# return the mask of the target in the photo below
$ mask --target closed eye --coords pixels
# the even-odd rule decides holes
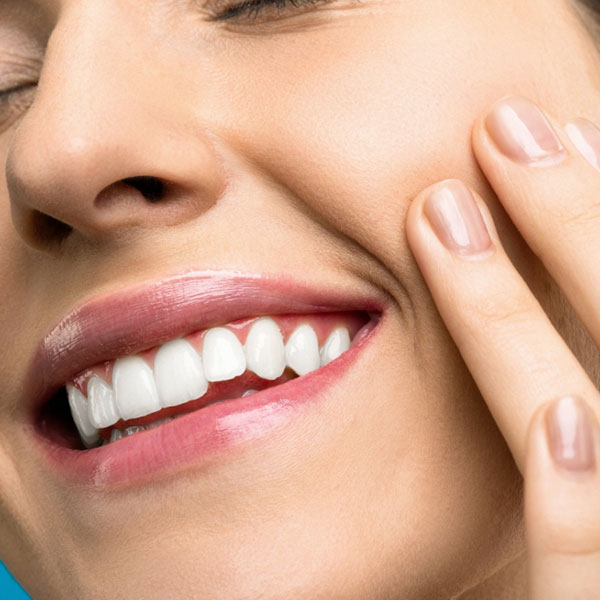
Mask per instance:
[[[256,20],[259,16],[263,16],[267,11],[272,10],[276,11],[276,16],[282,16],[288,13],[299,10],[309,5],[317,5],[333,1],[331,0],[243,0],[243,1],[226,8],[213,18],[214,21],[224,21],[236,19],[252,19]]]

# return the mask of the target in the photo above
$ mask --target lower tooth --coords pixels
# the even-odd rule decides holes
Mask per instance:
[[[145,430],[145,426],[131,426],[123,430],[123,437],[126,437],[133,434],[141,432]]]
[[[161,425],[169,422],[173,420],[172,418],[165,418],[152,423],[146,426],[146,429],[152,429]]]
[[[242,398],[247,397],[251,395],[256,393],[258,391],[256,390],[248,390],[242,394]]]
[[[118,429],[113,429],[111,432],[110,438],[110,442],[113,442],[123,437],[123,433]]]
[[[127,428],[122,431],[118,429],[113,429],[111,432],[110,439],[107,443],[111,443],[120,439],[139,432],[146,430],[152,429],[161,425],[169,422],[173,420],[173,418],[167,417],[168,418],[161,419],[146,426],[131,426]]]

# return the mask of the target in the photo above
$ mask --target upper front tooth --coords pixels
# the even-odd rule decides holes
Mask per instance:
[[[341,327],[334,330],[328,337],[320,352],[321,360],[321,366],[324,366],[341,355],[349,349],[351,344],[350,336],[348,331],[345,327]]]
[[[78,389],[73,386],[68,384],[66,387],[69,403],[73,419],[84,445],[88,448],[95,446],[100,439],[98,431],[92,424],[89,419],[88,412],[88,402],[86,398]]]
[[[277,325],[273,319],[266,317],[257,320],[252,326],[248,334],[245,346],[247,369],[264,379],[273,380],[281,376],[285,368],[285,352],[282,335]]]
[[[185,339],[178,339],[166,343],[159,349],[156,355],[154,365],[154,374],[160,402],[163,407],[175,406],[203,396],[208,388],[208,382],[204,374],[201,358],[193,347]]]
[[[107,427],[117,422],[120,418],[115,404],[113,391],[110,385],[94,374],[88,382],[87,388],[88,398],[88,413],[90,422],[99,429]]]
[[[204,338],[202,354],[202,359],[205,376],[209,382],[223,381],[235,378],[243,373],[246,368],[246,360],[242,346],[235,334],[226,328],[218,327],[207,330]]]
[[[140,356],[131,356],[115,360],[113,375],[113,384],[117,409],[121,416],[125,420],[136,418],[158,411],[161,407],[159,401],[158,394],[152,371],[146,362]]]
[[[295,371],[300,376],[317,369],[320,367],[320,361],[319,348],[317,336],[313,328],[307,324],[302,324],[291,335],[285,347],[285,352],[287,365]]]

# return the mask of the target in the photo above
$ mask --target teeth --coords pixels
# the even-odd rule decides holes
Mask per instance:
[[[118,429],[112,429],[110,437],[110,441],[111,443],[122,438],[123,437],[123,433]]]
[[[77,389],[71,385],[66,386],[69,404],[71,409],[72,416],[84,445],[88,448],[95,446],[100,439],[97,429],[90,422],[88,414],[88,403],[86,397]]]
[[[110,439],[108,443],[111,443],[120,439],[139,432],[152,429],[169,422],[173,420],[173,418],[168,417],[156,421],[147,425],[143,426],[140,425],[136,426],[131,426],[122,431],[116,428],[111,431]]]
[[[327,339],[320,352],[320,365],[323,366],[334,360],[349,349],[351,344],[350,336],[348,331],[345,327],[341,327],[334,330]]]
[[[125,429],[124,429],[122,433],[123,437],[126,437],[133,434],[141,432],[145,430],[145,426],[131,426]]]
[[[118,414],[114,400],[114,395],[111,386],[109,385],[99,377],[94,375],[90,378],[87,388],[89,405],[88,410],[89,419],[92,425],[99,429],[107,427],[114,424],[120,419],[120,415]]]
[[[253,372],[263,379],[274,380],[281,376],[286,366],[283,338],[278,326],[273,319],[266,317],[257,320],[252,326],[248,334],[245,346],[247,369]]]
[[[332,331],[320,350],[315,330],[309,324],[302,324],[295,329],[285,345],[277,322],[269,317],[261,317],[252,324],[243,347],[232,330],[222,327],[210,328],[204,335],[202,352],[198,352],[187,340],[181,338],[163,344],[156,352],[153,370],[140,355],[116,359],[113,366],[112,386],[97,375],[92,375],[87,384],[88,399],[72,384],[66,384],[69,403],[74,421],[86,448],[97,446],[101,440],[98,430],[110,427],[121,419],[125,421],[148,415],[167,407],[180,405],[201,397],[207,392],[209,383],[230,380],[243,374],[246,369],[271,382],[281,376],[287,366],[301,376],[328,364],[350,348],[351,340],[347,327],[339,327]],[[123,430],[112,429],[109,443],[170,421],[173,418],[165,418],[144,426],[130,426]],[[249,388],[241,395],[245,398],[257,392]],[[211,403],[223,402],[228,399],[220,399]]]
[[[159,349],[156,355],[154,365],[154,375],[161,406],[166,407],[179,405],[200,397],[204,395],[208,388],[208,382],[204,374],[201,358],[194,348],[186,340],[179,339],[166,343]]]
[[[204,338],[202,357],[205,376],[209,382],[223,381],[232,379],[242,374],[246,369],[246,360],[242,346],[235,334],[227,329],[218,327],[208,330]]]
[[[307,324],[303,324],[295,329],[288,341],[285,347],[285,353],[287,365],[295,371],[300,376],[304,375],[319,368],[320,364],[319,346],[317,336],[313,328]]]
[[[147,415],[157,411],[161,408],[152,371],[145,361],[137,356],[116,359],[113,372],[113,384],[117,409],[123,420],[131,419]]]
[[[146,429],[152,429],[161,425],[169,422],[173,420],[173,418],[167,417],[162,419],[161,419],[154,422],[150,424],[146,425]]]

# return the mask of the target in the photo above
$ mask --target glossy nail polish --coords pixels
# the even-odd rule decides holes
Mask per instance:
[[[590,410],[582,400],[576,397],[567,396],[559,399],[549,408],[546,414],[546,423],[548,443],[551,455],[556,466],[561,469],[571,472],[586,472],[594,470],[596,462],[595,456],[592,417]]]
[[[464,184],[457,180],[449,180],[434,188],[424,205],[424,213],[436,235],[447,249],[460,256],[475,256],[486,252],[493,247],[491,239],[480,211],[470,191]]]
[[[566,150],[545,115],[536,104],[524,97],[514,96],[500,101],[493,106],[485,120],[486,129],[500,151],[514,161],[534,166],[546,166],[562,162],[567,156]]]
[[[585,119],[577,119],[565,125],[564,129],[573,143],[579,151],[594,168],[600,171],[600,130],[592,123]]]

